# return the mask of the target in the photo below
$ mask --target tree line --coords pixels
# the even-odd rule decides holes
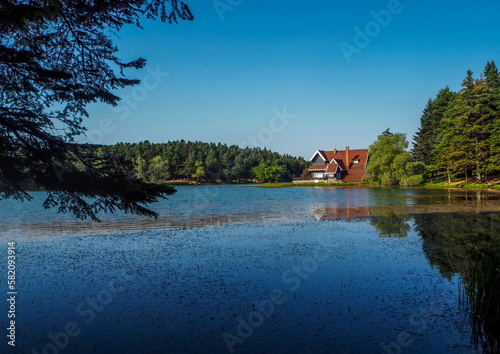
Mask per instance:
[[[429,101],[422,115],[420,128],[414,138],[413,154],[416,160],[425,164],[428,170],[429,177],[446,176],[449,183],[452,177],[474,177],[477,182],[484,182],[488,175],[495,174],[500,170],[500,76],[496,64],[492,61],[487,63],[484,71],[478,78],[474,78],[471,70],[467,71],[467,75],[462,84],[462,89],[458,92],[453,92],[447,87],[440,91],[435,98]]]
[[[282,155],[264,148],[243,148],[233,145],[186,141],[182,140],[156,144],[146,141],[138,143],[120,143],[110,146],[99,146],[96,151],[98,158],[108,159],[113,158],[132,162],[133,174],[142,181],[154,183],[171,180],[193,180],[214,183],[225,183],[246,181],[256,178],[264,182],[275,181],[291,181],[294,177],[299,176],[310,165],[301,157],[297,158],[287,154]]]
[[[468,70],[459,92],[453,92],[448,86],[439,91],[434,99],[429,100],[421,116],[419,129],[414,137],[414,143],[412,151],[407,151],[408,142],[404,133],[391,133],[387,128],[370,147],[370,155],[365,182],[386,185],[422,185],[425,181],[445,179],[450,183],[452,178],[465,178],[467,184],[472,176],[477,183],[485,182],[488,176],[500,173],[500,75],[495,63],[492,61],[487,63],[484,72],[474,79],[472,70]]]

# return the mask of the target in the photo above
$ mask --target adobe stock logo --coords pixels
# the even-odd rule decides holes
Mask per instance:
[[[379,11],[372,10],[370,13],[373,18],[373,20],[366,23],[363,30],[359,27],[354,28],[355,35],[352,43],[348,43],[344,42],[340,43],[340,48],[348,64],[352,62],[352,56],[355,54],[360,54],[363,49],[369,46],[373,38],[377,37],[382,32],[382,28],[386,28],[391,23],[393,16],[401,13],[404,9],[399,0],[388,0],[387,9],[383,9]]]
[[[281,132],[290,124],[290,120],[296,119],[296,116],[288,113],[285,105],[281,113],[278,109],[273,109],[274,116],[269,122],[269,128],[265,127],[260,130],[256,136],[249,135],[246,141],[240,142],[239,146],[244,148],[245,147],[258,147],[263,148],[274,140],[275,134]]]
[[[242,0],[214,0],[212,4],[219,17],[221,22],[223,22],[225,18],[224,15],[227,12],[233,12],[236,7],[240,5],[244,1]]]

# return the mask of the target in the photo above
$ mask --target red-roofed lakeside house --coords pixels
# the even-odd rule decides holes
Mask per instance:
[[[311,178],[315,180],[339,180],[347,182],[361,182],[362,178],[366,175],[366,168],[368,160],[369,149],[350,149],[347,146],[345,150],[337,150],[336,148],[332,151],[317,150],[311,158],[312,166],[308,169],[311,173]]]

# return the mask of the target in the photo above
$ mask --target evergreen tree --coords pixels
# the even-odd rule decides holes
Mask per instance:
[[[224,144],[211,144],[199,142],[186,142],[182,140],[159,144],[152,144],[146,141],[135,144],[117,144],[113,146],[101,146],[95,148],[100,158],[107,157],[124,159],[130,155],[129,161],[135,162],[135,169],[129,173],[144,181],[155,182],[171,179],[187,179],[191,178],[204,179],[209,182],[228,182],[245,180],[252,178],[252,168],[264,163],[269,166],[279,166],[281,170],[281,180],[291,181],[293,176],[299,176],[310,164],[302,158],[298,158],[287,155],[282,155],[265,149],[255,148],[248,148],[242,149],[234,145],[229,147]]]
[[[242,152],[241,153],[237,155],[234,161],[234,165],[232,169],[232,177],[239,181],[238,182],[242,179],[245,178],[245,171],[244,156]]]
[[[0,198],[32,199],[25,188],[30,183],[49,192],[44,207],[59,207],[59,211],[72,212],[79,218],[90,217],[96,221],[98,212],[120,209],[126,212],[156,216],[154,212],[142,206],[174,192],[171,187],[147,184],[130,176],[131,166],[121,166],[121,160],[109,161],[95,157],[95,148],[73,144],[74,137],[84,132],[83,119],[88,116],[86,105],[94,101],[114,105],[120,100],[113,92],[117,89],[137,84],[139,80],[127,79],[122,75],[127,68],[143,68],[146,60],[140,58],[127,63],[120,60],[111,37],[126,24],[138,24],[141,17],[153,19],[158,17],[163,21],[193,20],[193,16],[182,1],[159,0],[101,1],[53,1],[51,7],[43,0],[5,0],[0,3],[0,124]]]
[[[421,125],[414,139],[413,154],[416,160],[425,163],[432,173],[444,173],[450,183],[453,176],[465,176],[466,183],[470,176],[475,176],[478,182],[484,182],[488,175],[500,171],[500,75],[495,63],[492,61],[487,63],[484,72],[478,79],[474,79],[472,71],[468,70],[459,93],[453,93],[447,88],[439,92],[435,100],[430,100],[421,118]]]
[[[490,151],[490,157],[487,172],[496,172],[500,171],[500,77],[499,72],[494,62],[492,61],[486,65],[485,72],[485,82],[488,92],[488,106],[491,111],[488,113],[492,115],[490,127],[490,135],[488,143]]]
[[[499,89],[500,87],[500,79],[499,72],[494,61],[490,61],[492,62],[487,62],[484,73],[486,86],[490,89]]]
[[[424,162],[426,160],[430,149],[431,151],[431,145],[428,136],[431,131],[430,127],[431,123],[434,100],[429,99],[426,107],[420,119],[420,127],[416,134],[413,136],[414,142],[412,152],[416,160]]]
[[[466,78],[462,81],[462,89],[456,99],[445,113],[440,126],[440,135],[438,138],[439,142],[435,150],[435,155],[438,156],[435,167],[446,173],[449,182],[451,182],[451,177],[461,173],[466,173],[473,168],[473,163],[474,159],[472,146],[474,142],[471,132],[473,128],[472,122],[473,118],[470,114],[470,108],[468,106],[474,95],[474,91],[476,86],[472,71],[468,69]]]
[[[457,95],[448,88],[450,87],[446,87],[439,92],[434,100],[430,99],[424,111],[420,120],[420,127],[414,138],[414,146],[412,152],[415,159],[426,165],[431,172],[436,172],[436,157],[435,152],[438,142],[438,138],[441,133],[441,124],[445,114],[449,108],[456,96]]]
[[[197,169],[195,157],[193,157],[194,153],[195,152],[189,151],[188,156],[184,163],[184,168],[183,172],[189,179],[196,171],[196,167]]]
[[[453,175],[464,175],[467,181],[471,174],[475,175],[478,182],[484,182],[487,174],[492,172],[495,168],[495,149],[498,143],[497,139],[494,133],[498,124],[498,99],[496,95],[497,89],[491,89],[486,82],[494,83],[498,77],[498,71],[494,67],[494,63],[489,63],[486,68],[488,72],[486,80],[482,75],[479,79],[474,80],[470,69],[462,84],[462,89],[447,112],[442,123],[442,131],[439,144],[435,153],[441,157],[437,167],[444,170],[450,182]],[[492,72],[496,70],[496,75]]]

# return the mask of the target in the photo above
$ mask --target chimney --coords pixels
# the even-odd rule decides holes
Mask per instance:
[[[350,168],[350,164],[351,160],[350,162],[349,146],[346,146],[346,161],[345,165],[348,170]]]
[[[336,146],[334,147],[334,151],[333,151],[335,155],[337,153]]]

